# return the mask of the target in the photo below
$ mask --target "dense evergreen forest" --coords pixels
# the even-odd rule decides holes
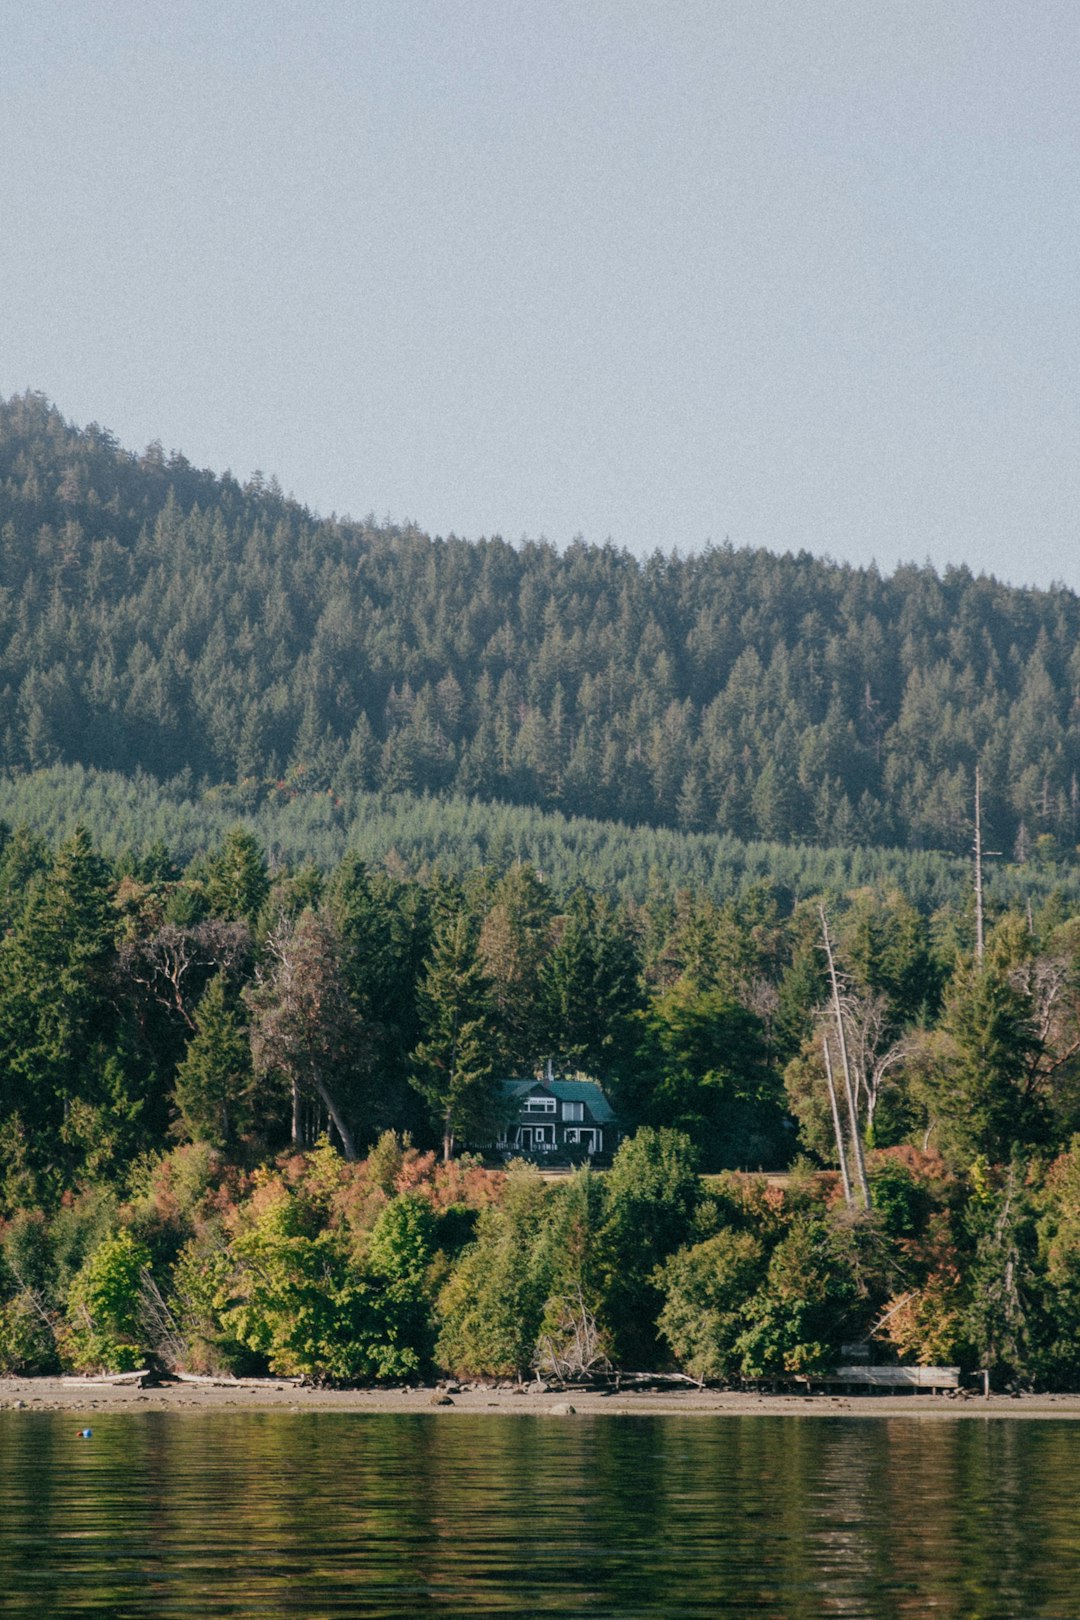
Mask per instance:
[[[613,547],[432,539],[414,529],[315,517],[258,475],[245,484],[201,471],[157,446],[133,456],[98,426],[76,430],[39,395],[22,395],[0,407],[0,735],[8,768],[33,770],[59,763],[154,776],[187,793],[195,783],[244,785],[250,797],[287,793],[423,792],[535,806],[572,816],[770,841],[966,850],[973,769],[982,763],[987,833],[994,846],[1021,860],[1074,854],[1080,830],[1080,602],[1070,590],[1015,590],[961,569],[901,568],[891,577],[800,556],[717,548],[638,561]]]
[[[350,852],[398,874],[465,876],[481,866],[502,874],[517,862],[534,866],[556,894],[566,895],[582,883],[620,898],[642,901],[661,890],[672,895],[685,888],[720,902],[765,883],[786,906],[818,893],[844,894],[854,888],[899,889],[924,913],[961,903],[971,894],[972,860],[933,851],[740,841],[727,834],[692,833],[575,818],[537,808],[457,797],[359,791],[343,794],[252,791],[251,785],[211,785],[179,791],[139,772],[130,777],[79,766],[56,765],[35,771],[0,774],[0,820],[36,831],[55,844],[83,825],[111,857],[164,845],[183,863],[216,847],[233,827],[242,823],[258,838],[275,868],[312,864],[327,873]],[[1080,900],[1080,865],[1041,852],[1025,861],[986,861],[986,890],[1000,906],[1040,904],[1052,894],[1071,903]]]
[[[333,1380],[583,1373],[664,1365],[725,1382],[828,1367],[849,1339],[870,1338],[878,1355],[990,1368],[996,1381],[1076,1388],[1080,1375],[1080,1011],[1077,597],[1011,589],[961,570],[872,571],[724,548],[639,562],[615,549],[440,540],[372,521],[318,520],[257,475],[244,486],[152,448],[138,457],[29,394],[0,407],[0,1371],[126,1366],[153,1354],[176,1368],[293,1373]],[[503,1079],[550,1061],[601,1080],[628,1135],[609,1170],[580,1167],[559,1187],[493,1158]],[[974,768],[981,766],[986,840],[999,854],[979,930],[968,856]]]

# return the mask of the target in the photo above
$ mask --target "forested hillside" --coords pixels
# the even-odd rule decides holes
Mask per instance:
[[[1080,1335],[1080,926],[1058,899],[996,917],[979,957],[966,904],[925,917],[897,893],[864,891],[783,912],[764,885],[722,906],[697,893],[617,905],[582,889],[560,900],[528,866],[423,882],[369,870],[353,855],[325,874],[310,866],[272,873],[252,835],[240,829],[184,868],[164,848],[108,862],[81,831],[53,849],[23,831],[0,836],[0,1373],[139,1365],[148,1353],[188,1370],[281,1372],[337,1381],[425,1378],[437,1371],[501,1377],[671,1365],[724,1381],[827,1368],[850,1338],[873,1334],[880,1355],[992,1368],[994,1378],[1076,1388]],[[630,1138],[602,1177],[586,1167],[552,1190],[531,1167],[479,1160],[498,1132],[502,1075],[531,1073],[543,1058],[602,1077]],[[789,1165],[796,1167],[784,1190],[729,1169]]]
[[[257,476],[246,484],[200,471],[155,446],[135,457],[100,428],[74,429],[39,395],[0,405],[0,737],[9,768],[31,770],[62,762],[127,773],[140,769],[185,791],[198,782],[241,785],[254,800],[271,793],[448,792],[603,819],[768,840],[963,850],[969,844],[972,771],[982,762],[987,830],[993,844],[1022,860],[1074,852],[1080,833],[1080,601],[1068,590],[1015,590],[962,570],[905,567],[890,577],[814,559],[718,548],[639,561],[613,548],[438,539],[369,521],[319,520]],[[670,545],[683,539],[673,514]]]
[[[672,1366],[726,1381],[829,1367],[852,1337],[872,1337],[879,1355],[991,1368],[995,1380],[1075,1388],[1080,1377],[1080,1027],[1078,598],[912,567],[893,576],[730,549],[639,562],[613,549],[431,539],[415,531],[313,517],[259,477],[242,486],[151,448],[138,458],[30,395],[0,407],[0,1373],[133,1365],[150,1353],[175,1368],[293,1373],[338,1381]],[[493,1160],[505,1076],[531,1074],[545,1060],[601,1079],[629,1138],[603,1177],[584,1166],[554,1191],[530,1167]],[[976,765],[995,862],[979,938],[968,855]],[[746,1170],[792,1168],[783,1191]]]

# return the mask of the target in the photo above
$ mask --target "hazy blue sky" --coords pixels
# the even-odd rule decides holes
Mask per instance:
[[[201,465],[271,475],[315,509],[413,519],[430,532],[613,540],[638,551],[719,541],[826,552],[850,560],[964,562],[1018,581],[1079,583],[1080,6],[1073,0],[573,0],[288,0],[0,1],[0,390],[42,389],[76,422],[99,421],[136,449],[155,437]]]

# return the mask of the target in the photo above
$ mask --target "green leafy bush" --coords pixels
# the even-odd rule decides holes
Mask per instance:
[[[63,1342],[65,1357],[78,1370],[126,1371],[141,1366],[144,1354],[140,1324],[140,1289],[143,1271],[149,1267],[150,1257],[145,1247],[135,1241],[127,1231],[122,1230],[99,1244],[74,1278],[68,1294],[66,1326]]]

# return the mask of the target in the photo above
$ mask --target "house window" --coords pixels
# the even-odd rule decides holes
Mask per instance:
[[[583,1109],[583,1104],[580,1102],[563,1102],[562,1116],[565,1121],[581,1122],[584,1116]]]
[[[525,1113],[537,1113],[554,1114],[557,1106],[555,1097],[542,1095],[540,1096],[530,1096],[525,1099],[524,1107]]]

